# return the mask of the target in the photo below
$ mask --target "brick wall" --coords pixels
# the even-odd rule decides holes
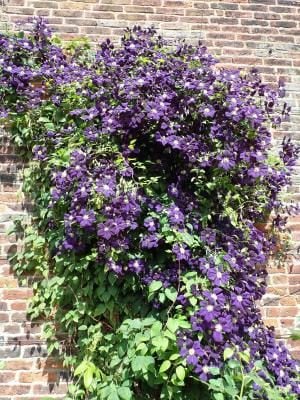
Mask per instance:
[[[245,67],[256,65],[262,73],[265,81],[276,82],[282,76],[287,83],[289,102],[293,108],[290,122],[285,124],[274,136],[275,143],[286,134],[291,135],[296,142],[300,140],[300,0],[201,0],[83,0],[79,1],[59,0],[48,1],[32,0],[0,0],[0,29],[4,30],[8,27],[15,28],[15,22],[24,21],[31,15],[45,15],[55,30],[67,39],[74,36],[89,36],[92,40],[109,37],[117,41],[124,28],[136,24],[147,26],[153,25],[168,38],[185,38],[191,42],[201,39],[208,47],[224,64]],[[0,400],[34,400],[41,399],[52,391],[53,398],[57,399],[62,398],[66,388],[63,372],[54,360],[46,357],[45,347],[39,337],[40,324],[32,325],[26,318],[26,303],[32,293],[26,283],[21,287],[10,271],[7,256],[8,251],[16,244],[13,238],[8,238],[5,232],[14,217],[25,212],[22,199],[16,192],[20,185],[19,172],[22,167],[13,151],[4,132],[1,132],[0,167]],[[297,324],[295,316],[300,312],[300,263],[297,259],[297,246],[300,242],[300,217],[294,217],[290,222],[294,243],[294,249],[290,261],[285,266],[280,268],[270,266],[270,287],[263,301],[263,313],[267,324],[275,326],[278,337],[283,337]],[[295,173],[293,187],[289,190],[296,201],[300,201],[300,165]],[[291,348],[295,356],[300,357],[300,344],[295,342]]]

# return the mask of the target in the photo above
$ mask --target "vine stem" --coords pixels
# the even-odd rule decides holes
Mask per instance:
[[[180,259],[178,262],[178,271],[177,269],[178,275],[178,279],[177,290],[177,294],[178,295],[180,290],[181,284],[181,268]],[[168,318],[170,313],[174,307],[177,299],[177,297],[176,295],[176,297],[170,306],[167,312]]]
[[[241,368],[242,376],[242,381],[241,388],[240,392],[239,397],[238,399],[241,400],[243,400],[243,396],[245,381],[244,373],[243,368]]]

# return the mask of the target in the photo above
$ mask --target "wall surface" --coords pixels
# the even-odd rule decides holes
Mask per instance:
[[[288,101],[292,107],[291,121],[274,135],[275,143],[287,134],[300,143],[300,0],[201,0],[83,0],[79,1],[59,0],[0,0],[0,30],[14,28],[17,21],[26,21],[30,16],[38,15],[47,17],[54,30],[67,39],[76,36],[89,36],[93,41],[109,37],[117,42],[124,28],[135,24],[154,27],[169,38],[184,38],[191,43],[200,40],[208,46],[209,50],[219,58],[224,65],[244,67],[257,66],[263,75],[264,81],[275,82],[282,76],[287,83]],[[32,324],[26,319],[26,305],[31,293],[28,283],[21,286],[11,273],[6,254],[15,246],[16,240],[5,233],[14,217],[24,213],[23,198],[16,193],[20,185],[20,171],[22,167],[4,132],[0,132],[1,139],[0,158],[0,400],[37,400],[52,394],[55,399],[63,398],[67,383],[59,366],[52,358],[46,358],[45,346],[39,336],[40,323]],[[277,336],[285,338],[290,329],[296,326],[296,316],[300,310],[300,262],[297,258],[297,248],[300,243],[300,217],[289,220],[294,242],[294,249],[289,262],[283,267],[270,266],[270,287],[263,301],[263,312],[266,324],[276,327]],[[300,201],[300,166],[294,177],[294,184],[290,191],[295,201]],[[300,358],[300,342],[292,344],[292,353]]]

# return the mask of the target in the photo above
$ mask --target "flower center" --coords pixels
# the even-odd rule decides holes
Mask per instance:
[[[191,355],[191,356],[195,354],[195,350],[192,348],[190,349],[189,350],[189,355]]]

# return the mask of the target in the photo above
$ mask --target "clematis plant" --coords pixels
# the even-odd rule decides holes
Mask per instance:
[[[50,352],[56,351],[74,375],[66,399],[190,399],[240,400],[245,399],[297,399],[300,392],[298,364],[290,355],[284,345],[275,340],[273,329],[264,325],[257,303],[266,291],[266,263],[276,249],[278,236],[284,227],[286,207],[280,200],[280,193],[290,182],[298,150],[289,139],[284,139],[280,150],[275,156],[271,141],[270,126],[276,127],[288,117],[289,107],[285,104],[279,112],[279,97],[284,93],[282,81],[277,90],[265,85],[255,69],[248,72],[219,68],[216,61],[201,44],[192,46],[180,42],[172,47],[152,29],[135,28],[125,32],[120,46],[116,47],[106,39],[93,54],[86,44],[67,49],[53,36],[43,20],[37,19],[30,34],[0,35],[1,117],[10,128],[13,140],[29,163],[24,179],[24,190],[32,199],[35,207],[30,226],[25,227],[24,251],[14,257],[16,272],[21,275],[24,271],[38,274],[41,278],[34,285],[31,313],[33,318],[46,317],[45,334]],[[276,214],[270,231],[262,232],[255,225],[272,213]]]

